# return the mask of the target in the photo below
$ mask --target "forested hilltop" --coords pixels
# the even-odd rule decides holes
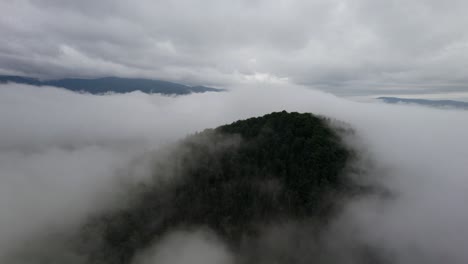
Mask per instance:
[[[261,238],[263,227],[295,221],[312,221],[319,225],[325,225],[336,209],[341,199],[356,189],[344,173],[353,153],[344,144],[336,132],[328,126],[326,120],[311,114],[289,113],[284,111],[236,122],[213,129],[209,129],[183,139],[164,162],[155,162],[155,178],[161,178],[161,171],[172,179],[168,181],[155,180],[158,183],[139,186],[131,205],[123,209],[97,217],[86,226],[84,234],[93,241],[101,241],[90,249],[89,257],[90,263],[130,263],[136,252],[147,247],[171,231],[204,228],[212,230],[235,252],[241,254],[243,245],[254,243]],[[254,258],[244,256],[246,263],[254,263]]]
[[[344,263],[381,264],[383,253],[369,245],[347,238],[354,230],[345,223],[340,225],[340,234],[331,232],[348,202],[352,199],[373,193],[373,187],[363,186],[352,179],[362,171],[356,165],[360,158],[343,139],[343,135],[352,136],[353,130],[341,123],[307,113],[289,113],[284,111],[239,121],[212,129],[204,130],[137,158],[136,163],[143,162],[144,166],[125,164],[120,184],[114,184],[111,197],[105,195],[105,206],[92,212],[68,230],[47,231],[39,240],[32,239],[28,244],[21,245],[3,258],[9,263],[48,263],[97,264],[139,264],[160,263],[158,259],[153,259],[152,255],[172,237],[182,234],[182,239],[195,237],[195,247],[217,244],[230,259],[219,264],[241,264],[274,263],[282,264],[321,263],[333,264]],[[196,254],[216,254],[217,248],[195,249]],[[171,245],[184,242],[169,242],[173,254],[178,254],[179,247],[183,252],[183,245]],[[148,172],[144,181],[137,170]]]

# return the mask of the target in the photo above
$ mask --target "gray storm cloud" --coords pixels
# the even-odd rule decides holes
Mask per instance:
[[[468,133],[468,111],[442,110],[409,106],[351,102],[325,93],[296,86],[275,85],[265,88],[250,86],[223,93],[208,93],[177,97],[144,94],[139,92],[98,96],[74,93],[55,88],[8,84],[0,87],[0,260],[9,256],[13,250],[33,242],[31,238],[49,237],[79,225],[89,215],[119,202],[119,184],[123,181],[144,181],[149,173],[144,165],[134,163],[137,157],[158,149],[191,133],[237,120],[281,110],[307,112],[323,115],[347,122],[356,130],[360,140],[348,143],[358,146],[364,155],[374,160],[379,168],[378,173],[367,175],[393,192],[394,196],[391,200],[367,199],[352,201],[330,231],[330,238],[341,239],[329,243],[361,242],[382,249],[395,263],[467,263],[468,255],[464,247],[468,242],[468,214],[465,209],[468,198],[468,144],[465,138]],[[187,263],[193,260],[202,263],[232,262],[228,251],[208,232],[202,230],[191,232],[180,231],[168,236],[164,243],[142,253],[138,263]],[[194,259],[194,251],[206,252],[204,258]]]
[[[20,0],[0,2],[0,33],[0,72],[38,76],[43,78],[66,77],[89,77],[110,75],[169,79],[190,84],[201,84],[228,87],[246,79],[267,76],[271,78],[286,78],[293,83],[306,84],[342,94],[394,93],[404,91],[415,93],[465,91],[468,45],[468,19],[465,14],[468,4],[461,0],[438,1],[434,0],[388,1],[357,0],[223,1],[186,0],[166,1],[90,1]]]

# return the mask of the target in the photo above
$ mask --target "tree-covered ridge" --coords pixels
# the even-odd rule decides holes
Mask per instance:
[[[310,114],[290,113],[285,111],[240,121],[192,135],[181,142],[171,157],[171,162],[164,162],[156,165],[156,171],[169,173],[173,179],[161,187],[161,184],[144,186],[133,204],[127,208],[99,218],[88,225],[88,234],[102,234],[101,243],[90,256],[94,263],[129,263],[137,250],[144,249],[172,230],[198,228],[210,228],[235,250],[243,242],[256,239],[260,234],[262,226],[277,224],[288,221],[300,221],[308,219],[324,223],[332,213],[338,201],[337,197],[346,195],[351,185],[343,173],[351,156],[350,152],[343,144],[338,136],[327,124],[326,120]]]

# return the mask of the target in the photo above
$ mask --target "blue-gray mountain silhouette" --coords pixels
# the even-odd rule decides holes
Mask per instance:
[[[52,80],[45,80],[43,81],[35,78],[16,76],[0,76],[0,83],[6,83],[10,82],[24,84],[39,86],[51,86],[65,88],[65,89],[77,92],[84,92],[92,94],[102,94],[111,92],[116,93],[127,93],[135,91],[140,91],[146,93],[171,94],[180,95],[193,93],[214,92],[219,92],[224,90],[202,86],[190,86],[166,81],[134,78],[105,77],[103,78],[89,79],[71,78]]]
[[[464,109],[468,110],[468,102],[457,101],[453,100],[436,100],[409,98],[387,97],[378,97],[377,99],[381,100],[386,103],[395,104],[399,103],[410,104],[415,104],[427,106],[431,107],[446,108],[451,108]]]

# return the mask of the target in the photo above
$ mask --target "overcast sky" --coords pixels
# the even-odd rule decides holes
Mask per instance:
[[[202,84],[223,87],[233,87],[240,83],[252,81],[271,82],[288,82],[307,85],[335,93],[352,95],[392,93],[435,93],[466,92],[468,88],[468,2],[461,0],[277,0],[170,0],[165,1],[151,0],[129,1],[125,0],[0,0],[0,73],[34,76],[44,78],[113,76],[158,78],[190,84]]]

